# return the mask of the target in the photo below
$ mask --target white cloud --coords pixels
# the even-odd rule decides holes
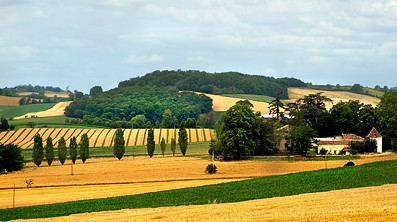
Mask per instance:
[[[142,56],[132,55],[128,56],[125,60],[125,62],[133,64],[153,63],[159,63],[164,61],[164,60],[163,56],[156,54],[152,54],[154,55],[140,55]]]

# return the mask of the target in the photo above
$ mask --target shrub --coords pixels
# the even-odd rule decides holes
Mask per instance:
[[[322,148],[319,153],[322,155],[326,155],[328,152],[329,151],[325,149],[323,148]]]
[[[162,138],[160,145],[161,151],[164,158],[164,156],[166,148],[166,143],[164,138]]]
[[[355,155],[358,153],[356,149],[351,149],[350,152],[350,154]]]
[[[175,138],[172,138],[171,141],[171,149],[173,156],[175,156],[176,148],[176,142]]]
[[[355,166],[354,162],[351,161],[347,162],[344,166],[344,167],[351,166]]]
[[[210,174],[213,174],[217,172],[217,168],[215,164],[211,163],[213,164],[210,164],[207,166],[205,171]]]
[[[23,168],[23,157],[21,153],[21,149],[17,145],[11,144],[4,145],[0,143],[0,172],[6,171],[10,172],[15,171],[17,171]]]
[[[117,129],[114,140],[114,144],[113,151],[114,149],[114,154],[118,159],[119,160],[124,156],[125,152],[125,146],[124,133],[122,129]]]
[[[339,151],[338,155],[345,155],[346,153],[347,152],[343,149]]]

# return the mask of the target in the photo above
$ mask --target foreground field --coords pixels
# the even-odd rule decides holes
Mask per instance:
[[[178,157],[156,157],[151,159],[144,157],[135,158],[129,157],[120,160],[107,158],[89,159],[85,165],[79,162],[73,166],[74,175],[71,175],[71,167],[70,162],[63,166],[56,162],[50,167],[35,167],[30,164],[24,170],[0,176],[0,208],[7,208],[12,207],[12,188],[15,182],[17,189],[16,206],[23,206],[85,199],[124,195],[202,185],[262,176],[278,175],[296,172],[324,169],[326,164],[322,161],[299,161],[295,162],[281,161],[250,161],[228,162],[215,162],[219,170],[217,174],[213,175],[205,174],[204,169],[210,162],[208,158]],[[397,155],[388,155],[386,156],[370,157],[354,160],[355,164],[360,164],[382,160],[390,160],[397,159]],[[327,162],[327,168],[333,168],[342,166],[347,162],[344,160]],[[33,188],[26,188],[25,180],[34,179]]]
[[[43,218],[29,221],[259,221],[271,221],[275,222],[282,221],[347,221],[351,222],[372,221],[394,221],[397,216],[397,184],[381,186],[340,190],[318,193],[306,194],[284,197],[278,197],[234,203],[225,203],[194,206],[167,207],[138,209],[126,209],[122,210],[79,214],[61,217],[49,218],[47,219]]]

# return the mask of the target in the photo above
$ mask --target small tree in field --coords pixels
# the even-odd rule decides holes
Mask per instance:
[[[42,137],[37,133],[34,137],[33,153],[32,156],[33,161],[35,164],[35,165],[39,167],[44,157],[43,145],[42,141]]]
[[[180,129],[179,130],[178,134],[179,136],[178,140],[180,149],[183,156],[185,156],[187,150],[188,142],[188,137],[186,129],[184,128],[184,124],[182,124]]]
[[[80,157],[83,163],[85,163],[86,159],[89,158],[89,139],[87,133],[84,133],[81,137],[81,139],[79,143],[80,150],[79,151]]]
[[[115,132],[114,145],[114,154],[118,159],[119,161],[122,158],[125,153],[125,146],[124,133],[122,129],[117,129],[116,134]]]
[[[160,145],[162,154],[164,158],[164,156],[166,148],[166,143],[164,138],[162,138]]]
[[[63,165],[67,157],[67,151],[66,142],[63,136],[62,136],[58,142],[58,158],[61,164],[62,165]]]
[[[70,150],[70,157],[72,161],[73,165],[74,164],[77,158],[77,146],[78,148],[76,137],[72,137],[70,140],[69,148]]]
[[[171,149],[173,156],[175,156],[176,148],[176,142],[175,138],[172,138],[171,141]]]
[[[48,165],[51,166],[52,163],[54,159],[54,149],[53,142],[51,137],[49,137],[46,139],[45,152],[46,160]]]
[[[155,148],[154,134],[154,130],[153,129],[149,129],[148,131],[147,142],[147,151],[150,158],[153,156]]]

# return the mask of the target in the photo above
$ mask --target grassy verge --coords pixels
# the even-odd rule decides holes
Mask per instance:
[[[1,117],[7,118],[18,117],[16,116],[21,116],[27,113],[43,111],[47,110],[51,108],[56,104],[54,103],[45,103],[43,104],[32,104],[20,106],[6,106],[0,105],[0,109]]]
[[[70,118],[63,116],[57,116],[55,117],[49,117],[35,118],[31,118],[16,120],[10,120],[9,123],[13,125],[17,128],[22,128],[27,127],[27,123],[31,122],[35,122],[37,128],[43,127],[58,128],[100,128],[102,127],[95,126],[91,126],[75,124],[66,124],[65,121],[68,120],[70,121],[74,118]]]
[[[194,154],[200,154],[200,155],[208,153],[209,146],[209,142],[197,142],[195,143],[189,143],[187,151],[187,155],[190,156]],[[114,157],[113,147],[95,147],[89,149],[90,157],[94,158],[105,157]],[[125,156],[147,156],[147,146],[134,146],[132,147],[126,147]],[[22,152],[25,162],[28,162],[32,161],[32,155],[33,149],[23,149]],[[160,147],[157,143],[156,145],[155,151],[154,155],[162,155]],[[172,155],[170,144],[167,144],[165,155]],[[58,149],[54,149],[54,156],[57,157],[58,155]],[[177,145],[176,154],[180,155],[181,153]],[[67,150],[67,151],[69,155],[69,150]]]
[[[199,205],[215,202],[219,203],[236,202],[274,197],[295,195],[305,193],[323,192],[325,191],[391,184],[397,183],[397,161],[383,161],[352,167],[345,167],[333,169],[305,172],[284,175],[258,178],[249,180],[213,185],[141,194],[125,196],[69,202],[35,206],[4,209],[0,210],[0,220],[5,220],[52,217],[81,213],[105,211],[131,208],[148,208],[168,206],[193,205]]]

